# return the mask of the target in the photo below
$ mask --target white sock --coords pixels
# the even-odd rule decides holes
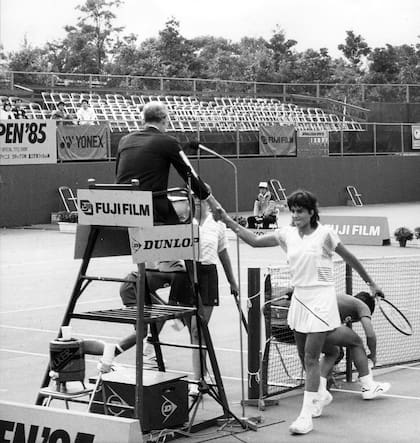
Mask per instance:
[[[371,371],[370,373],[362,377],[360,377],[360,381],[363,387],[365,387],[369,388],[374,385],[374,382],[373,377]]]
[[[313,407],[314,409],[314,404],[318,399],[318,392],[316,392],[304,391],[304,397],[301,411],[299,415],[301,417],[312,417]]]
[[[321,376],[319,386],[318,393],[325,393],[327,390],[327,378]]]

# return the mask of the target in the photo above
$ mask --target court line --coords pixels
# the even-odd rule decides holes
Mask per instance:
[[[50,356],[46,354],[29,352],[25,351],[12,350],[8,349],[0,348],[0,352],[4,352],[22,355],[34,356],[39,357],[45,358],[49,358]],[[191,375],[194,373],[187,371],[183,371],[167,369],[166,372],[178,374],[184,374]],[[237,377],[226,376],[222,375],[222,378],[225,379],[236,381],[241,381],[241,378]],[[94,359],[86,359],[85,361],[91,363],[96,364],[98,363],[98,359],[92,360]],[[120,365],[122,366],[131,368],[135,368],[135,366],[133,365],[123,364],[125,365]],[[147,367],[144,368],[147,369]]]
[[[405,365],[397,365],[394,367],[398,368],[403,369],[420,370],[420,366],[418,367],[411,366]],[[419,363],[415,363],[413,364],[417,364]]]
[[[25,309],[16,310],[4,311],[0,311],[0,314],[5,314],[18,313],[35,311],[42,310],[52,309],[66,307],[69,305],[67,304],[60,304],[58,305],[50,305]],[[85,304],[101,302],[115,300],[115,297],[112,298],[100,299],[92,301],[82,301],[78,303],[80,304]]]
[[[399,395],[391,394],[381,394],[380,397],[386,397],[402,399],[413,400],[419,400],[420,402],[420,397],[410,396]],[[333,388],[330,390],[337,392],[342,392],[354,394],[361,395],[361,392],[359,391],[348,390],[344,389],[339,389]]]
[[[53,330],[43,329],[37,328],[23,327],[8,325],[0,325],[0,328],[18,330],[33,332],[45,333],[52,334],[57,334],[58,330]],[[116,340],[120,340],[121,336],[115,337],[117,336],[110,336],[93,334],[85,333],[75,333],[74,331],[73,335],[81,337],[88,337]],[[223,348],[215,348],[215,351],[226,352],[235,352],[239,353],[240,351],[239,349]],[[244,350],[244,354],[248,352],[247,350]]]

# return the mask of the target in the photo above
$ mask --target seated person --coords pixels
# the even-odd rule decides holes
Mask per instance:
[[[248,217],[248,228],[252,229],[256,229],[256,224],[262,223],[263,229],[268,229],[270,224],[276,222],[277,218],[277,209],[275,203],[275,201],[271,199],[271,193],[269,192],[267,182],[259,182],[259,192],[257,197],[254,203],[253,216]]]
[[[71,120],[71,117],[65,108],[65,103],[61,100],[57,105],[57,109],[53,111],[51,115],[51,119],[52,119],[60,121]]]
[[[0,120],[3,120],[14,119],[15,117],[12,111],[12,107],[10,103],[11,102],[6,101],[5,103],[4,101],[3,107],[4,108],[0,109]]]
[[[95,124],[96,116],[95,112],[92,107],[89,106],[89,104],[88,100],[84,99],[81,102],[81,106],[77,112],[76,114],[77,120],[77,124],[82,125],[91,125]]]
[[[28,118],[24,109],[21,107],[22,101],[20,98],[16,98],[13,102],[14,106],[12,109],[13,114],[15,119],[26,119]]]

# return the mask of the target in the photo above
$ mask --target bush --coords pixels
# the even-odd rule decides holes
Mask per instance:
[[[248,226],[247,225],[247,221],[245,217],[241,216],[235,217],[237,216],[233,217],[233,220],[239,224],[240,225],[244,227]]]
[[[77,223],[78,221],[78,214],[75,212],[61,211],[57,213],[57,220],[58,222],[62,222]]]
[[[412,231],[408,228],[404,227],[400,227],[395,230],[394,235],[396,239],[396,240],[400,241],[401,240],[413,240],[414,235]]]

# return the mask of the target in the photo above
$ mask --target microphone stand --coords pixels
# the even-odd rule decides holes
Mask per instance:
[[[241,390],[242,422],[251,429],[257,431],[256,421],[261,421],[261,416],[254,419],[246,418],[245,415],[245,394],[244,377],[243,338],[242,321],[245,319],[241,307],[241,288],[240,265],[240,255],[239,238],[237,235],[236,242],[237,265],[238,283],[238,288],[239,290],[235,301],[238,307],[239,317],[239,328],[240,350],[241,381]],[[237,167],[233,162],[211,149],[199,143],[198,149],[206,152],[222,160],[226,163],[231,166],[234,172],[235,211],[236,217],[237,219],[239,215],[238,190],[238,174]],[[247,326],[245,322],[244,326],[247,331]]]

